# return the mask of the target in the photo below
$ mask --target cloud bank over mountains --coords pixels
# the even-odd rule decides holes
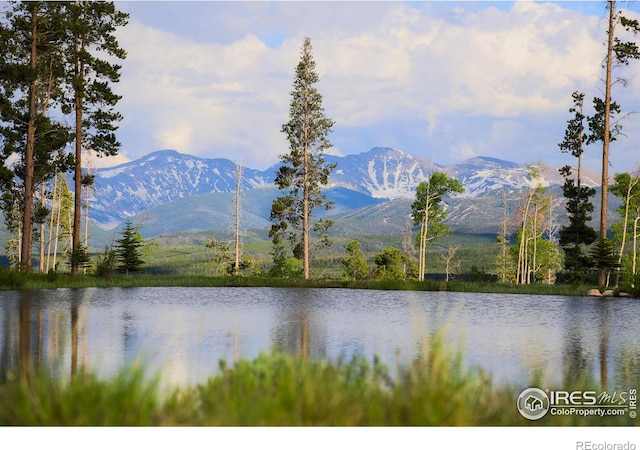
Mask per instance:
[[[121,125],[122,158],[136,159],[159,148],[172,148],[201,157],[245,160],[250,166],[264,169],[277,162],[277,157],[288,149],[280,128],[288,119],[289,94],[304,35],[311,36],[326,114],[337,122],[330,137],[337,155],[353,154],[375,146],[399,147],[417,156],[449,165],[479,155],[519,161],[543,160],[551,166],[569,163],[572,159],[560,153],[557,144],[562,140],[573,90],[585,91],[587,100],[600,95],[606,23],[604,4],[589,2],[433,2],[415,3],[393,2],[123,2],[120,7],[131,14],[129,25],[117,33],[121,45],[129,52],[117,90],[123,97],[120,108],[125,118]],[[627,136],[614,143],[611,154],[613,170],[623,171],[640,162],[637,144],[640,140],[640,117],[633,115],[622,123]],[[640,63],[634,63],[617,73],[629,82],[628,88],[616,87],[613,95],[625,111],[640,111]],[[585,165],[597,171],[601,150],[594,144],[585,154]],[[639,19],[638,6],[632,6],[628,15]]]

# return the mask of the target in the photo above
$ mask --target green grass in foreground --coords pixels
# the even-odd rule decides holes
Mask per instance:
[[[351,362],[333,363],[277,353],[263,354],[253,360],[242,360],[229,368],[221,361],[221,372],[198,386],[162,389],[159,378],[149,380],[140,369],[129,368],[107,381],[91,375],[78,375],[70,381],[54,380],[44,375],[18,378],[13,374],[10,381],[0,387],[0,425],[181,426],[317,426],[328,425],[351,426],[436,425],[454,426],[549,425],[634,425],[634,421],[627,416],[615,417],[546,416],[534,422],[525,419],[516,411],[516,401],[519,391],[509,386],[497,386],[480,370],[463,369],[460,357],[450,356],[436,343],[429,353],[398,369],[398,373],[391,378],[386,368],[376,361],[371,364],[364,359],[354,358]],[[591,383],[585,382],[573,389],[593,387]]]
[[[290,279],[267,277],[219,277],[188,275],[155,275],[151,274],[119,275],[103,278],[91,275],[72,276],[68,274],[28,274],[10,271],[0,271],[0,290],[33,289],[108,287],[285,287],[308,288],[333,288],[434,291],[471,292],[515,294],[584,296],[589,286],[575,286],[564,284],[549,285],[545,284],[518,285],[492,282],[454,281],[449,282],[428,280],[421,282],[413,280],[406,281],[398,280],[384,281],[380,280],[348,281],[325,279],[317,279],[305,280],[301,278]]]

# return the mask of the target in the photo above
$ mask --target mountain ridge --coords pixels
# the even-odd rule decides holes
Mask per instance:
[[[175,150],[166,149],[153,152],[139,159],[111,167],[98,169],[95,173],[95,190],[90,202],[89,217],[102,229],[112,229],[127,218],[180,199],[211,193],[235,192],[236,180],[235,164],[227,158],[205,158],[181,153]],[[371,202],[396,199],[407,199],[415,196],[415,189],[419,182],[428,180],[431,173],[438,171],[459,179],[465,188],[465,193],[461,196],[473,198],[505,188],[518,189],[529,184],[527,165],[485,156],[479,156],[451,165],[440,165],[400,150],[388,147],[374,147],[368,151],[344,156],[325,155],[326,162],[338,164],[329,180],[328,188],[334,189],[343,188],[342,196],[363,196],[359,199],[360,205],[367,203],[366,197],[371,197]],[[242,190],[273,188],[275,173],[279,163],[264,170],[243,167]],[[543,175],[542,184],[546,186],[562,184],[562,180],[556,169],[548,169]],[[348,202],[342,201],[343,213],[349,210]]]

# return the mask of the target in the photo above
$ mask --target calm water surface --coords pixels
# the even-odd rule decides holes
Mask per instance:
[[[341,289],[211,288],[111,288],[107,289],[64,289],[27,292],[0,292],[0,380],[9,372],[35,366],[51,368],[55,373],[66,375],[84,369],[106,376],[133,362],[142,361],[153,371],[160,371],[165,381],[179,383],[196,383],[217,372],[220,359],[252,358],[275,347],[288,352],[335,360],[361,355],[371,360],[376,354],[391,368],[417,357],[437,329],[443,331],[448,348],[463,351],[466,366],[481,366],[497,380],[526,386],[537,367],[544,370],[546,383],[562,384],[565,375],[587,372],[610,388],[625,389],[638,378],[640,371],[640,304],[639,300],[437,292],[351,290]]]

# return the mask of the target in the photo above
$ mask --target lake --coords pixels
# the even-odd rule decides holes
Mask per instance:
[[[154,373],[161,372],[164,381],[177,384],[194,384],[217,372],[221,358],[231,363],[239,358],[252,358],[273,348],[314,358],[347,360],[358,354],[372,360],[375,354],[391,368],[409,362],[422,352],[437,331],[441,331],[446,347],[461,352],[466,367],[480,366],[496,380],[526,387],[537,369],[543,369],[545,382],[561,387],[567,374],[587,373],[610,389],[627,389],[631,380],[637,380],[640,369],[640,303],[633,299],[614,299],[469,293],[330,289],[250,288],[92,288],[0,292],[0,378],[27,367],[43,367],[62,377],[83,369],[105,377],[132,363],[142,362]]]

